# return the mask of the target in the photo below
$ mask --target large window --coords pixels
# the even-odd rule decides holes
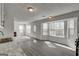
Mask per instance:
[[[49,22],[49,35],[51,36],[64,37],[64,21],[57,21],[53,22]]]
[[[19,31],[20,35],[24,35],[32,33],[31,32],[31,25],[21,24],[19,26]]]
[[[19,31],[20,35],[24,35],[24,24],[20,24],[22,25],[19,25]]]
[[[48,35],[48,23],[42,23],[42,35]]]
[[[26,33],[31,33],[31,25],[26,25]]]
[[[74,28],[75,24],[74,25],[75,21],[74,19],[71,19],[67,21],[68,25],[68,37],[72,37],[73,36],[75,32],[74,33],[75,30],[75,26]]]
[[[36,25],[34,25],[34,32],[36,32]]]

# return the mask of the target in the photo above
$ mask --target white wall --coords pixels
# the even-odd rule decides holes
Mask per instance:
[[[5,20],[4,27],[5,28],[0,28],[0,31],[3,31],[4,35],[4,36],[13,37],[14,27],[14,18],[12,14],[12,12],[7,4],[5,4],[4,13],[5,17],[4,22]]]
[[[1,3],[0,5],[0,26],[1,24]]]

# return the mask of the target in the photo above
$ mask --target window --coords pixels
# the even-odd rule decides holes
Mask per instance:
[[[34,32],[36,32],[36,25],[34,25]]]
[[[72,37],[74,35],[75,27],[74,28],[75,24],[74,26],[75,20],[73,19],[69,19],[71,20],[68,20],[67,24],[68,22],[68,37]]]
[[[23,36],[27,34],[27,33],[31,33],[31,25],[21,24],[19,26],[19,31],[20,35],[24,35]]]
[[[26,25],[26,33],[31,33],[31,25]]]
[[[48,35],[48,23],[43,23],[42,26],[42,34],[44,35]]]
[[[52,36],[64,37],[64,21],[56,21],[52,22],[49,22],[49,35]]]
[[[24,24],[20,24],[22,25],[19,25],[19,31],[20,35],[23,35],[24,33]]]

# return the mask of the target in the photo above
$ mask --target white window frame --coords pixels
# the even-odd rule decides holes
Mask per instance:
[[[24,24],[19,24],[19,31],[20,35],[24,35]]]
[[[48,27],[48,22],[44,23],[41,24],[41,28],[42,34],[43,36],[48,35]],[[47,28],[45,28],[46,26],[47,26]],[[44,26],[44,24],[45,24],[45,25]],[[46,24],[47,24],[47,25],[46,25]]]
[[[51,21],[53,22],[49,22],[49,36],[59,37],[63,37],[64,38],[65,37],[64,32],[64,21]],[[63,22],[63,30],[62,28],[63,31],[63,35],[57,35],[57,29],[58,31],[61,30],[59,24],[58,25],[57,22]],[[54,33],[51,32],[52,30],[53,32]],[[52,28],[52,26],[53,26],[53,27]],[[59,27],[59,28],[58,29],[58,27]],[[53,30],[53,28],[54,28],[54,29]],[[55,30],[55,31],[54,32],[54,30]],[[55,22],[56,22],[56,23],[55,23]]]
[[[32,32],[31,31],[31,25],[26,25],[26,34],[30,33],[29,34]]]
[[[77,24],[77,17],[75,17],[67,19],[67,38],[71,38],[75,36],[73,35],[78,35],[76,34],[77,32],[77,26],[76,28]],[[70,26],[72,26],[70,22],[71,21],[73,20],[74,22],[73,26],[72,30],[73,28],[73,33],[70,32],[71,30]]]
[[[36,32],[36,25],[34,25],[34,32]]]

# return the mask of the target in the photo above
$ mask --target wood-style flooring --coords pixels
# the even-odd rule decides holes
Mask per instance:
[[[27,40],[26,40],[22,42],[21,47],[26,55],[29,56],[75,56],[76,53],[74,53],[76,52],[71,49],[69,49],[62,46],[64,45],[54,43],[52,42],[47,41],[43,41],[31,39]]]

